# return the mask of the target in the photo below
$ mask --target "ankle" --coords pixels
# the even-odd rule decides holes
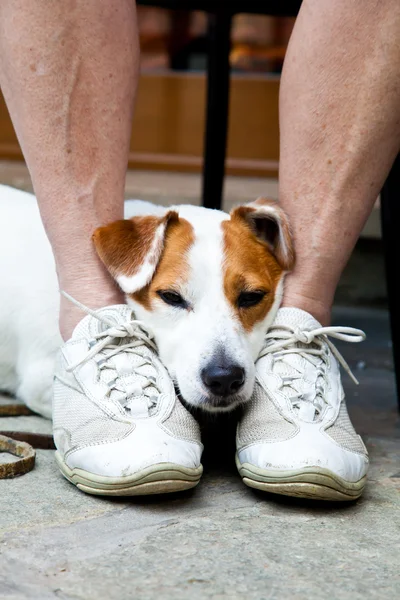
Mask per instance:
[[[89,308],[94,309],[98,309],[107,306],[126,303],[122,293],[111,280],[104,285],[104,282],[99,282],[91,281],[89,285],[81,281],[69,285],[64,282],[64,286],[60,288],[67,292],[74,298]],[[59,326],[61,335],[64,341],[68,340],[71,336],[75,327],[85,316],[83,312],[66,298],[61,295],[60,300]]]
[[[285,293],[282,302],[282,307],[288,307],[297,308],[309,313],[323,326],[329,325],[331,320],[331,313],[332,305],[312,297],[296,293]]]

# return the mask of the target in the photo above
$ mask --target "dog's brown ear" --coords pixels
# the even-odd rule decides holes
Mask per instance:
[[[166,231],[170,222],[179,220],[178,214],[174,211],[169,211],[163,217],[153,216],[138,216],[128,220],[121,220],[99,228],[95,231],[92,237],[96,250],[103,263],[125,293],[133,293],[143,288],[151,281],[163,250]]]
[[[255,201],[232,210],[230,218],[235,219],[239,218],[245,220],[257,238],[266,243],[279,264],[283,270],[288,271],[293,268],[295,259],[292,235],[288,219],[285,213],[278,203],[272,200],[264,198],[259,198]]]

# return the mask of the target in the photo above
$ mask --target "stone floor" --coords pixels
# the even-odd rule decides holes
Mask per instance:
[[[205,473],[199,486],[191,492],[160,497],[112,500],[84,495],[62,478],[55,465],[52,451],[39,449],[35,469],[22,477],[0,482],[0,596],[6,600],[36,599],[99,600],[149,599],[278,600],[289,598],[307,600],[328,597],[339,600],[392,599],[400,596],[400,431],[390,353],[387,312],[378,310],[339,308],[335,310],[335,322],[364,328],[369,335],[365,344],[340,346],[360,382],[358,387],[344,376],[350,415],[366,442],[371,456],[369,482],[364,497],[354,505],[329,504],[291,499],[259,493],[242,485],[234,466],[234,417],[203,423]],[[48,432],[51,424],[37,417],[0,418],[0,429]]]

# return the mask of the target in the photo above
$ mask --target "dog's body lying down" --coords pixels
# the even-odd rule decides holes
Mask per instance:
[[[284,274],[293,266],[293,252],[290,233],[285,215],[275,203],[262,199],[234,210],[230,214],[189,206],[180,206],[167,209],[139,201],[126,201],[125,220],[98,229],[92,236],[99,256],[126,294],[127,302],[133,306],[136,316],[153,330],[161,358],[188,403],[209,410],[228,410],[250,398],[254,383],[254,362],[261,348],[265,332],[273,320],[281,300]],[[59,294],[53,254],[42,225],[36,201],[32,195],[0,185],[0,219],[2,226],[0,241],[0,389],[16,395],[35,411],[47,417],[51,417],[51,394],[55,354],[62,342],[58,329]]]

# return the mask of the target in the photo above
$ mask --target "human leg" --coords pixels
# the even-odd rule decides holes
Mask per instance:
[[[48,0],[28,3],[16,0],[6,0],[0,4],[0,82],[30,172],[45,228],[53,249],[60,287],[93,308],[121,302],[122,297],[100,262],[92,245],[91,236],[96,227],[123,217],[123,198],[134,98],[137,84],[139,51],[137,38],[135,5],[132,0],[126,0],[116,3],[110,0],[53,2]],[[68,338],[82,314],[62,297],[60,309],[60,329],[64,339]]]
[[[328,500],[351,500],[359,497],[364,489],[368,467],[368,455],[348,416],[340,378],[339,363],[348,368],[327,336],[349,341],[361,341],[364,333],[350,328],[328,327],[333,300],[338,280],[383,183],[400,145],[400,47],[398,35],[400,28],[400,7],[395,0],[358,2],[319,0],[304,0],[289,47],[282,78],[280,105],[281,137],[280,198],[293,226],[297,261],[294,271],[287,278],[282,307],[266,339],[265,346],[257,363],[257,381],[253,398],[246,407],[238,428],[237,467],[247,485],[274,493]]]
[[[321,0],[304,0],[289,46],[282,76],[280,99],[281,152],[280,159],[280,200],[292,223],[296,248],[296,268],[287,278],[283,305],[303,308],[323,324],[327,324],[338,280],[377,197],[400,146],[400,4],[395,0],[386,0],[378,3],[372,0],[354,2]]]

